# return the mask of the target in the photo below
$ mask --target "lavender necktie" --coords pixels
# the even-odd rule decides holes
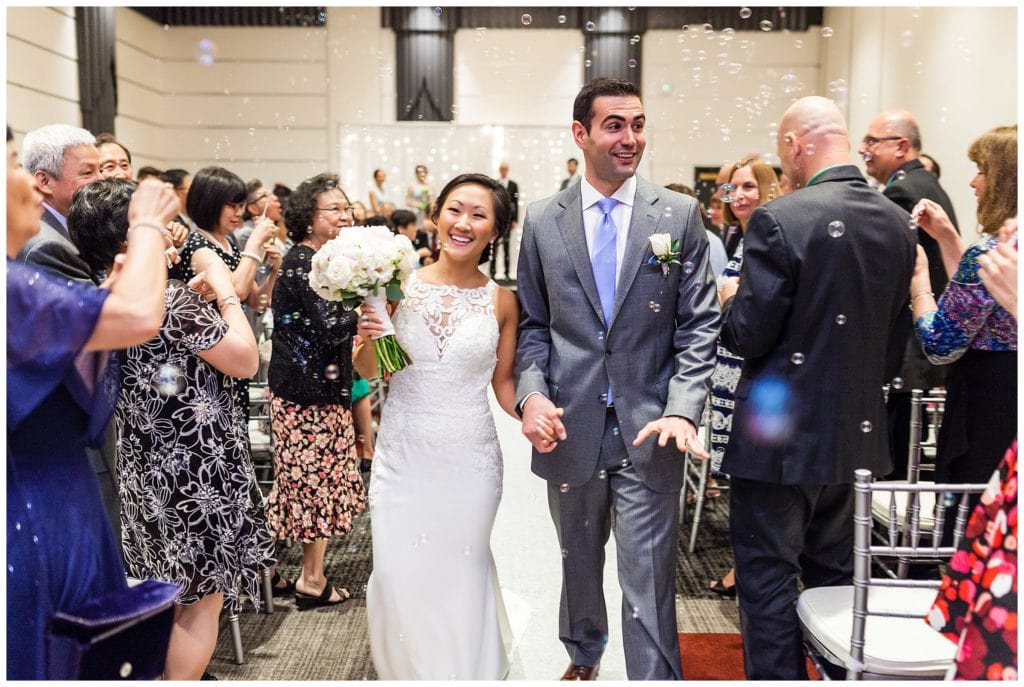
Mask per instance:
[[[603,214],[598,223],[594,236],[594,248],[592,260],[592,268],[602,307],[606,328],[610,323],[615,298],[616,282],[616,256],[617,230],[611,212],[619,202],[614,198],[601,198],[596,204]],[[612,387],[609,385],[607,393],[607,405],[611,407],[613,400]]]

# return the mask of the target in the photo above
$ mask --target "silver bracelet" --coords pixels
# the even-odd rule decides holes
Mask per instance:
[[[232,295],[221,299],[217,299],[218,307],[221,308],[232,304],[236,305],[240,305],[240,298],[236,295]]]
[[[247,257],[252,259],[258,264],[262,263],[262,258],[258,255],[252,252],[242,250],[244,251],[239,252],[241,257]]]
[[[154,229],[160,232],[165,237],[169,235],[169,231],[164,227],[154,222],[146,221],[139,221],[132,224],[129,228],[127,234],[130,234],[135,228],[146,227]]]
[[[930,296],[934,299],[934,293],[930,291],[921,291],[915,295],[910,298],[909,308],[912,313],[915,300],[920,297],[925,295]]]

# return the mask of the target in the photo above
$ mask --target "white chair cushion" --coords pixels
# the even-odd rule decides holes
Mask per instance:
[[[931,532],[934,528],[934,512],[936,500],[935,492],[920,492],[918,501],[920,508],[920,532]],[[890,503],[891,493],[872,491],[872,516],[875,521],[888,527],[890,515]],[[896,492],[895,497],[897,517],[902,519],[907,508],[908,492]],[[930,482],[917,482],[923,485],[934,484]],[[897,484],[908,484],[904,481],[890,483]]]
[[[874,587],[869,590],[868,607],[873,610],[912,612],[920,617],[911,618],[867,617],[865,634],[864,671],[871,673],[920,679],[929,677],[942,678],[955,658],[956,645],[928,626],[925,617],[936,597],[937,590],[924,589]],[[797,606],[798,615],[806,635],[825,656],[844,666],[850,666],[850,648],[853,620],[853,586],[809,588],[800,595]]]

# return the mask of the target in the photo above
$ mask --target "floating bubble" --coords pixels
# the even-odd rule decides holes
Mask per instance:
[[[199,56],[198,61],[201,65],[206,66],[210,66],[214,64],[214,56],[210,53],[204,53]]]
[[[626,458],[621,461],[621,466],[624,468],[629,467],[629,460],[630,459]]]
[[[735,36],[735,29],[731,28],[732,27],[728,27],[722,30],[722,36],[724,40],[728,41],[732,40]]]
[[[752,10],[748,7],[744,7],[739,10],[739,16],[743,19],[749,19],[752,14]]]
[[[832,27],[826,26],[821,28],[821,33],[822,37],[826,38],[830,38],[834,35],[834,31]]]
[[[662,82],[661,89],[662,93],[668,94],[670,92],[671,88],[670,84]]]
[[[442,14],[442,8],[438,6],[433,8],[433,13],[434,11],[435,16],[440,17]]]
[[[845,232],[845,225],[842,221],[837,220],[830,222],[827,228],[828,232],[831,237],[836,238],[843,236]]]
[[[694,270],[695,267],[693,262],[689,261],[685,261],[682,266],[682,269],[685,274],[691,274]]]
[[[584,66],[588,68],[592,66],[592,62],[589,58],[584,60]]]
[[[561,554],[562,558],[567,558],[568,554],[568,553],[567,549],[563,548],[561,550]]]
[[[294,271],[293,269],[289,269],[285,271],[285,276],[290,278],[294,276]]]
[[[796,352],[791,355],[791,360],[792,364],[797,365],[802,365],[805,360],[805,355],[799,352]]]
[[[904,380],[900,377],[895,377],[891,383],[891,388],[898,390],[904,388]]]
[[[805,146],[805,152],[807,156],[813,156],[816,152],[816,148],[814,144],[810,143]]]
[[[840,315],[837,315],[835,320],[837,324],[841,326],[845,324],[847,320],[846,316],[842,314],[838,314]]]
[[[873,427],[872,423],[866,420],[860,423],[860,430],[864,433],[868,433],[872,431]]]
[[[399,643],[400,642],[404,642],[405,638],[405,636],[403,633],[399,633],[398,636]]]
[[[472,553],[472,547],[468,545],[464,547],[464,551],[463,552],[465,556],[470,556]]]
[[[632,69],[637,67],[638,61],[634,58],[629,58],[627,61],[627,66]]]
[[[561,484],[559,489],[561,493],[568,493],[570,488],[568,484],[566,483],[562,483],[564,484]]]
[[[600,470],[597,475],[598,479],[602,479],[600,480],[606,479],[606,474],[607,474],[605,470]]]
[[[565,15],[558,15],[557,20],[559,24],[565,24],[567,20],[567,19]]]
[[[338,365],[332,363],[325,368],[324,377],[329,380],[335,380],[339,378],[340,372]]]
[[[638,619],[639,617],[639,612],[638,608],[634,606],[632,610],[632,618],[634,619]]]
[[[804,41],[801,39],[796,39],[794,42],[794,48],[799,49],[801,49],[804,45]]]
[[[169,363],[165,363],[158,368],[153,378],[153,386],[162,396],[173,396],[178,394],[185,389],[185,377],[181,368],[176,365]]]
[[[905,171],[901,169],[896,172],[894,176],[894,180],[896,181],[900,181],[904,179],[905,179],[906,175]]]
[[[586,22],[585,28],[588,32],[592,32],[596,29],[596,25],[594,21],[590,21]]]
[[[913,32],[910,30],[906,30],[901,33],[900,40],[902,48],[909,48],[913,46],[914,38]]]
[[[759,21],[759,27],[761,31],[767,32],[771,31],[774,27],[773,22],[767,19]]]
[[[703,24],[702,29],[705,34],[709,34],[713,33],[714,29],[712,24],[708,23],[704,23],[706,24]]]
[[[523,14],[521,17],[521,23],[525,26],[529,26],[532,22],[532,16],[529,14]]]

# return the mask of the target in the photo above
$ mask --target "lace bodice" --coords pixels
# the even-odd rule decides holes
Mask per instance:
[[[392,376],[382,414],[376,469],[398,469],[414,463],[431,462],[431,466],[418,465],[426,471],[423,478],[455,479],[461,470],[468,468],[478,474],[501,481],[501,454],[487,392],[495,367],[499,334],[494,305],[494,281],[474,289],[428,284],[414,274],[406,284],[405,295],[393,317],[398,340],[412,360],[412,364]]]

